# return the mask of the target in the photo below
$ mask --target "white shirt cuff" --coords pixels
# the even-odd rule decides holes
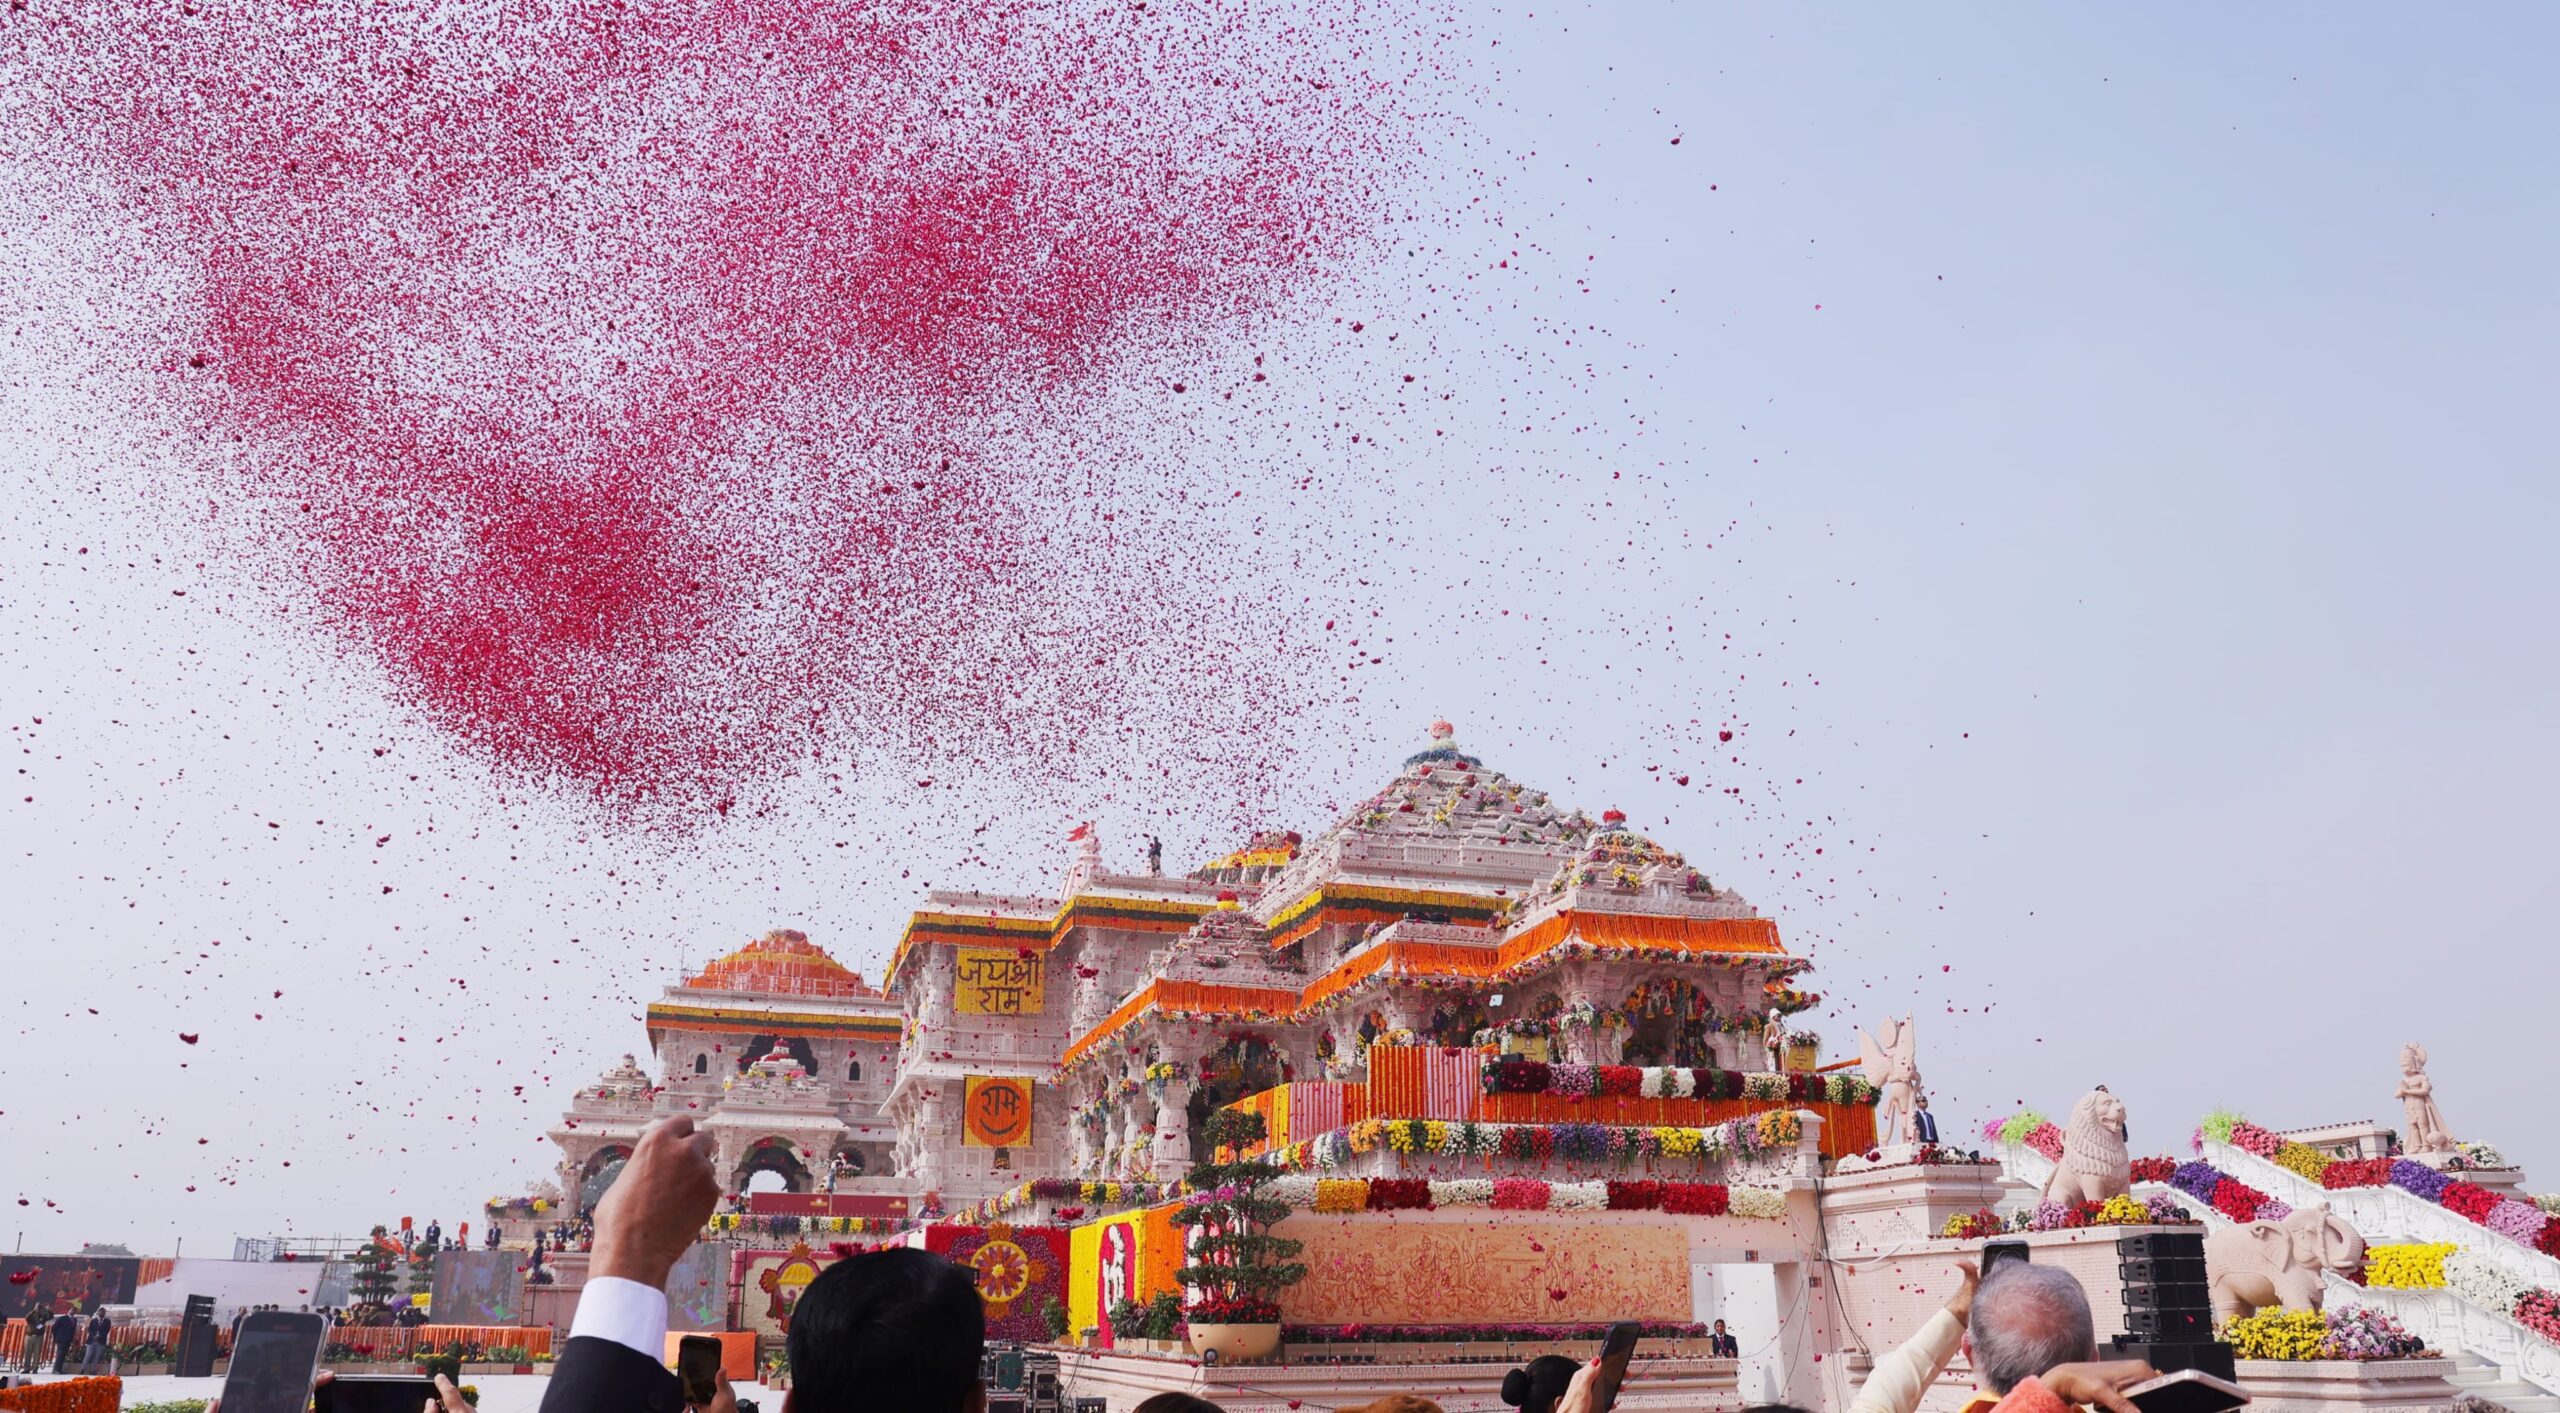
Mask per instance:
[[[569,1337],[593,1337],[607,1340],[637,1351],[654,1362],[664,1363],[668,1317],[668,1298],[663,1290],[624,1278],[605,1277],[588,1280],[581,1289]]]

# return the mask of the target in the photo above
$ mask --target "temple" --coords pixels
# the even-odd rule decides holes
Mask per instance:
[[[1185,874],[1112,869],[1091,826],[1074,828],[1057,886],[1038,894],[935,893],[905,921],[876,990],[799,932],[773,931],[667,989],[646,1011],[655,1074],[629,1057],[580,1092],[553,1135],[562,1154],[555,1193],[490,1205],[516,1243],[595,1203],[648,1123],[682,1113],[713,1134],[728,1200],[671,1286],[676,1329],[713,1329],[759,1359],[777,1354],[799,1292],[828,1264],[867,1246],[915,1245],[974,1267],[992,1339],[1038,1349],[1054,1406],[1131,1408],[1154,1392],[1194,1391],[1233,1411],[1353,1404],[1428,1378],[1451,1395],[1488,1404],[1508,1362],[1546,1351],[1588,1356],[1606,1321],[1647,1321],[1644,1376],[1621,1406],[1694,1408],[1764,1401],[1842,1408],[1879,1350],[1915,1331],[1952,1288],[1949,1262],[2014,1220],[2036,1255],[2112,1292],[2120,1239],[2195,1223],[2170,1195],[2125,1195],[2119,1106],[2100,1089],[2085,1102],[2117,1117],[2116,1161],[2095,1196],[2043,1202],[1999,1161],[1935,1142],[1906,1017],[1830,1064],[1797,1017],[1820,1003],[1772,919],[1613,809],[1594,817],[1486,764],[1438,723],[1389,780],[1318,835],[1265,831]],[[1259,1159],[1305,1270],[1253,1301],[1187,1284],[1213,1248],[1184,1184],[1195,1164]],[[526,1305],[534,1322],[566,1325],[584,1257],[554,1251]],[[1210,1152],[1212,1115],[1258,1115],[1260,1137]],[[1960,1370],[1928,1391],[1940,1413],[1966,1401]],[[1718,1316],[1750,1332],[1738,1350],[1707,1335]],[[2129,1325],[2124,1304],[2101,1304],[2107,1329]]]
[[[646,1013],[660,1081],[625,1060],[579,1094],[559,1129],[560,1191],[587,1207],[652,1117],[685,1111],[719,1137],[719,1168],[732,1192],[833,1193],[831,1213],[877,1215],[892,1196],[932,1209],[982,1202],[1033,1178],[1169,1183],[1199,1156],[1194,1134],[1208,1111],[1243,1101],[1265,1109],[1278,1147],[1309,1145],[1369,1117],[1395,1117],[1397,1088],[1476,1087],[1484,1059],[1782,1072],[1786,1019],[1818,999],[1792,985],[1806,966],[1742,897],[1608,811],[1596,819],[1484,764],[1441,722],[1387,784],[1315,839],[1269,831],[1184,876],[1109,871],[1093,829],[1079,826],[1054,896],[936,892],[907,922],[878,991],[795,931],[773,931],[668,990]],[[1833,1150],[1871,1147],[1871,1114],[1852,1102],[1833,1106]],[[1777,1105],[1778,1095],[1687,1101],[1703,1123]]]

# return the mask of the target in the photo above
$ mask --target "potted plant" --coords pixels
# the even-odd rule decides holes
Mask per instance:
[[[1282,1322],[1276,1296],[1306,1276],[1306,1265],[1291,1260],[1301,1251],[1301,1242],[1271,1235],[1269,1230],[1293,1209],[1267,1191],[1279,1168],[1266,1160],[1234,1158],[1235,1152],[1266,1137],[1265,1120],[1258,1114],[1221,1109],[1208,1116],[1205,1130],[1212,1158],[1191,1168],[1186,1184],[1192,1194],[1172,1219],[1187,1231],[1186,1248],[1191,1261],[1177,1275],[1191,1293],[1188,1341],[1193,1353],[1205,1355],[1214,1349],[1222,1362],[1268,1358],[1278,1347]]]
[[[1158,1352],[1171,1355],[1180,1354],[1179,1331],[1183,1323],[1183,1314],[1180,1294],[1169,1290],[1156,1292],[1147,1306],[1143,1329],[1145,1340]]]
[[[1144,1337],[1147,1309],[1132,1298],[1122,1297],[1109,1308],[1105,1316],[1113,1337],[1115,1347],[1132,1344]]]
[[[1042,1316],[1052,1343],[1064,1343],[1069,1331],[1071,1322],[1069,1311],[1063,1302],[1054,1295],[1047,1299],[1042,1309]]]

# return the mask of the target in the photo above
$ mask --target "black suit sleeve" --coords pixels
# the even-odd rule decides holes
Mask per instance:
[[[566,1340],[540,1407],[542,1413],[677,1413],[684,1407],[679,1379],[660,1362],[614,1341],[584,1335]]]

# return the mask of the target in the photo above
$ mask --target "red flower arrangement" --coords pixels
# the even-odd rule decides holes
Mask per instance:
[[[1504,1178],[1496,1180],[1491,1205],[1495,1209],[1545,1211],[1551,1198],[1550,1185],[1538,1179]]]
[[[2322,1171],[2320,1182],[2323,1187],[2332,1190],[2388,1185],[2392,1160],[2386,1157],[2335,1161]]]
[[[1428,1180],[1422,1179],[1381,1179],[1370,1179],[1368,1187],[1367,1208],[1373,1211],[1431,1209],[1432,1203]]]
[[[1663,1199],[1663,1183],[1652,1180],[1610,1181],[1606,1183],[1607,1205],[1610,1210],[1655,1210],[1661,1207]]]
[[[2482,1187],[2465,1181],[2456,1180],[2447,1184],[2438,1199],[2440,1205],[2476,1224],[2485,1223],[2489,1211],[2497,1205],[2500,1199],[2497,1195]]]
[[[2549,1342],[2560,1345],[2560,1295],[2547,1288],[2534,1288],[2518,1298],[2513,1314],[2516,1321]]]
[[[1723,1216],[1729,1212],[1729,1190],[1722,1184],[1667,1182],[1661,1185],[1660,1201],[1662,1210],[1670,1213],[1688,1215]]]
[[[2546,1224],[2534,1243],[2534,1248],[2544,1254],[2560,1259],[2560,1218]]]
[[[2278,1135],[2255,1124],[2243,1121],[2234,1125],[2230,1135],[2232,1145],[2259,1157],[2272,1159],[2285,1142]]]
[[[2211,1205],[2219,1212],[2235,1221],[2245,1223],[2255,1220],[2259,1209],[2267,1200],[2266,1195],[2235,1179],[2226,1177],[2215,1184]]]
[[[1275,1324],[1280,1322],[1280,1310],[1276,1303],[1267,1299],[1244,1297],[1205,1297],[1192,1304],[1185,1312],[1185,1320],[1192,1325]]]
[[[1946,1235],[1959,1240],[1978,1240],[2001,1234],[2006,1230],[2002,1217],[1986,1207],[1968,1215],[1951,1219],[1946,1230]]]
[[[1483,1068],[1483,1082],[1488,1093],[1543,1093],[1549,1088],[1551,1081],[1550,1066],[1543,1062],[1513,1059],[1505,1059]]]
[[[1604,1065],[1597,1068],[1597,1094],[1606,1097],[1637,1097],[1641,1091],[1643,1073],[1640,1067],[1619,1065]]]
[[[2136,1183],[2164,1183],[2168,1182],[2177,1164],[2173,1158],[2162,1156],[2136,1158],[2131,1162],[2130,1181]]]

